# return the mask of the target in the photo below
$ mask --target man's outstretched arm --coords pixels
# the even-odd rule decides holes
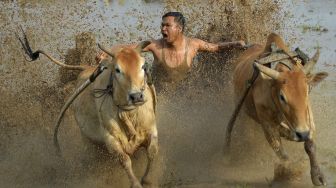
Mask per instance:
[[[241,40],[237,41],[228,42],[212,43],[207,42],[199,39],[195,39],[196,46],[198,46],[198,50],[203,51],[212,52],[216,52],[224,50],[231,48],[241,48],[245,46],[245,42]]]

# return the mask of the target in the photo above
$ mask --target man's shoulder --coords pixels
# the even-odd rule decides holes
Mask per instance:
[[[202,39],[196,38],[189,38],[190,43],[196,45],[201,43],[204,42]]]
[[[202,44],[204,41],[198,38],[188,38],[189,40],[189,46],[191,46],[197,48],[201,45],[199,44]]]

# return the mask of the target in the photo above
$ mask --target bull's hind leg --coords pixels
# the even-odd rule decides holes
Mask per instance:
[[[107,149],[108,149],[110,153],[117,153],[121,164],[126,171],[129,178],[131,182],[131,188],[142,188],[142,187],[139,180],[136,177],[133,171],[132,166],[132,162],[130,156],[126,153],[123,150],[121,146],[119,141],[117,141],[114,137],[110,136],[107,136],[105,143],[106,143]]]
[[[311,178],[314,185],[318,186],[322,185],[326,185],[326,181],[324,176],[322,172],[321,171],[316,158],[316,148],[315,144],[313,140],[307,140],[309,141],[305,141],[304,146],[305,150],[308,155],[310,160],[311,174]]]
[[[149,138],[149,144],[147,148],[146,147],[147,156],[147,160],[148,160],[146,169],[141,181],[142,185],[145,185],[149,187],[154,187],[151,180],[150,179],[148,174],[152,171],[153,162],[158,152],[158,137],[153,135]]]
[[[276,126],[272,126],[271,124],[264,125],[266,124],[262,124],[262,129],[263,127],[264,134],[268,142],[274,151],[281,160],[286,160],[289,158],[284,150],[281,140],[280,133]]]

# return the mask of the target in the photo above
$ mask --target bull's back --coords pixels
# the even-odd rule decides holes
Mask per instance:
[[[236,96],[234,96],[238,99],[242,95],[246,88],[246,84],[248,80],[252,77],[253,71],[253,63],[260,55],[263,51],[263,46],[259,45],[255,45],[245,51],[237,60],[235,64],[235,67],[233,77],[234,85],[234,89]]]

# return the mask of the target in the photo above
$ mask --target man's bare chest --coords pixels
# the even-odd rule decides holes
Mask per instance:
[[[193,59],[189,57],[191,56],[190,52],[183,49],[178,51],[169,49],[162,49],[155,52],[156,59],[160,62],[158,63],[162,63],[171,68],[175,68],[180,66],[183,65],[188,65],[188,67],[191,63],[190,60]]]

